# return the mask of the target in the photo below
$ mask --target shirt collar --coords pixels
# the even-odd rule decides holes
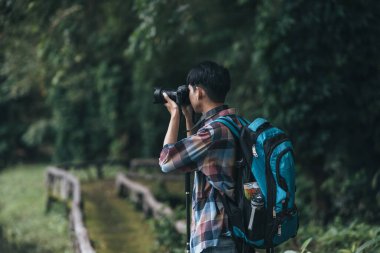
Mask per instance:
[[[212,114],[208,117],[206,118],[205,119],[204,123],[207,124],[211,121],[212,121],[222,116],[232,115],[236,114],[236,109],[234,108],[229,108],[227,107],[221,110],[220,110],[214,114]]]
[[[194,126],[191,130],[191,132],[196,131],[201,127],[202,127],[211,120],[215,120],[214,119],[219,117],[220,116],[225,116],[227,115],[236,114],[236,110],[232,108],[231,109],[227,106],[229,105],[220,105],[222,106],[218,106],[204,113],[202,116]]]
[[[229,106],[227,105],[221,105],[219,106],[218,106],[204,113],[201,118],[203,120],[207,120],[220,113],[221,111],[229,109]]]

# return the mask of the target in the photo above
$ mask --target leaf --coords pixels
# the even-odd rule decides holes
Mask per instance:
[[[359,253],[364,252],[362,251],[380,242],[380,236],[379,236],[375,238],[366,242],[357,249],[355,253]]]
[[[308,239],[303,243],[303,245],[301,247],[301,253],[304,253],[308,245],[309,245],[313,238],[312,237]]]
[[[341,249],[337,252],[342,253],[352,253],[352,251],[347,249]]]

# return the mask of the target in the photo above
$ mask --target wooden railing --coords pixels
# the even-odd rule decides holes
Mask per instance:
[[[118,194],[123,197],[128,196],[130,200],[136,204],[143,211],[146,216],[152,216],[157,219],[164,217],[170,218],[174,215],[172,209],[162,203],[157,201],[149,189],[143,185],[133,181],[126,176],[122,173],[118,173],[116,177],[116,181],[115,183]],[[183,234],[186,232],[185,221],[178,221],[174,224],[177,232]]]
[[[141,178],[149,180],[155,179],[159,178],[165,181],[170,180],[179,180],[184,177],[183,173],[178,172],[178,173],[174,172],[169,174],[167,173],[163,173],[160,168],[158,158],[133,158],[129,163],[129,168],[127,172],[126,170],[126,175],[130,178]],[[140,173],[139,168],[147,169],[152,172],[150,173]]]
[[[164,181],[175,181],[184,180],[184,176],[185,175],[177,173],[179,174],[172,173],[170,174],[165,174],[159,171],[153,171],[153,172],[149,174],[145,172],[145,173],[138,172],[136,171],[131,171],[129,170],[125,172],[127,177],[133,180],[138,179],[152,180],[156,180],[158,179]]]
[[[138,168],[151,168],[155,169],[158,168],[159,170],[160,166],[159,168],[158,158],[135,158],[130,161],[129,166],[130,170],[135,170]]]
[[[84,225],[82,212],[81,207],[82,202],[81,198],[81,194],[80,183],[78,179],[70,173],[64,170],[53,167],[48,167],[46,173],[46,185],[48,192],[48,196],[47,209],[51,208],[50,207],[51,201],[53,198],[57,198],[63,201],[66,201],[70,208],[70,228],[71,228],[74,247],[77,253],[96,253],[92,246],[90,242],[87,230]]]

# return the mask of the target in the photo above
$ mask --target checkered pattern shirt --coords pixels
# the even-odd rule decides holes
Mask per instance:
[[[235,109],[226,109],[218,111],[214,109],[208,112],[203,115],[204,125],[197,132],[197,133],[174,144],[168,144],[164,146],[160,154],[159,163],[163,172],[167,172],[178,170],[185,172],[195,171],[193,192],[192,197],[192,220],[190,246],[191,253],[199,253],[203,250],[209,247],[217,246],[219,238],[222,234],[229,234],[228,227],[228,218],[218,194],[216,193],[216,189],[226,194],[231,198],[234,198],[234,166],[236,158],[236,154],[234,137],[227,127],[218,122],[213,122],[217,117],[228,115],[235,115]],[[231,116],[238,125],[240,125],[235,116]]]

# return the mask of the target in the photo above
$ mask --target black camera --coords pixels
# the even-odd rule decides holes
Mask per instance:
[[[163,96],[164,91],[173,101],[174,101],[180,106],[184,105],[188,105],[190,104],[189,95],[189,90],[187,86],[188,85],[181,85],[175,90],[159,88],[155,88],[154,91],[154,96],[153,94],[154,99],[153,103],[158,104],[162,104],[166,103],[166,101]]]

